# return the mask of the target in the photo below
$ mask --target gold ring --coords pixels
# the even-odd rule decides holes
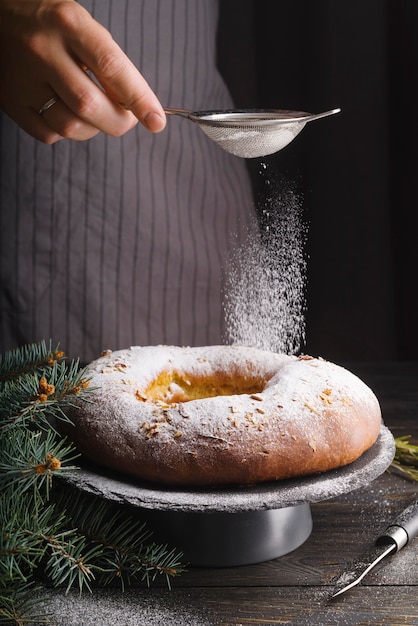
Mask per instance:
[[[38,114],[41,116],[56,103],[58,102],[58,99],[54,97],[52,97],[38,110]]]

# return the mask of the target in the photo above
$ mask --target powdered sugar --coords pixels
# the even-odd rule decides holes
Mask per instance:
[[[245,125],[245,121],[240,125],[229,126],[225,124],[201,124],[200,127],[210,139],[214,141],[225,150],[230,153],[243,158],[250,158],[263,157],[278,152],[289,144],[301,131],[304,127],[306,122],[299,121],[283,124],[283,123],[266,126],[262,124],[252,125]]]
[[[208,626],[213,623],[203,608],[192,607],[188,597],[190,592],[185,591],[153,590],[151,594],[149,590],[134,589],[126,591],[123,595],[118,589],[95,589],[92,594],[85,593],[81,596],[73,591],[66,595],[61,590],[48,590],[49,601],[47,607],[51,614],[51,622],[58,626],[158,626],[176,624],[183,626]]]
[[[301,349],[305,338],[305,296],[306,262],[304,251],[305,226],[302,220],[302,211],[301,200],[288,184],[278,185],[275,174],[271,172],[271,168],[264,164],[260,172],[265,178],[265,186],[267,198],[263,200],[262,233],[260,240],[254,237],[237,251],[231,258],[225,291],[224,304],[226,331],[226,342],[252,346],[280,353],[295,354]]]

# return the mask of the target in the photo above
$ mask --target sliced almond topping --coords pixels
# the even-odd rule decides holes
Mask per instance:
[[[172,408],[170,407],[174,405],[170,405],[162,401],[156,401],[156,403],[159,407],[163,409],[167,409]]]
[[[311,411],[318,415],[320,415],[319,411],[314,408],[310,403],[306,402],[304,402],[304,406],[306,407]]]
[[[158,434],[159,430],[158,425],[154,425],[147,428],[146,440],[147,439],[149,439],[153,437]]]
[[[329,396],[327,396],[323,394],[319,394],[319,396],[320,400],[327,404],[333,404],[333,399]]]
[[[190,416],[190,415],[185,408],[183,403],[179,403],[178,406],[178,410],[180,414],[183,418],[189,418]]]

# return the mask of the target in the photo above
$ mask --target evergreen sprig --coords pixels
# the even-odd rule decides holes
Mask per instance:
[[[27,624],[50,624],[48,614],[45,609],[45,601],[39,593],[41,587],[33,582],[25,585],[21,585],[17,587],[0,588],[0,625],[10,625],[23,626]]]
[[[52,418],[68,421],[65,412],[65,408],[74,403],[74,396],[79,395],[88,386],[88,382],[85,378],[85,370],[79,367],[78,361],[73,361],[68,364],[63,361],[59,361],[65,354],[58,349],[52,350],[42,343],[42,350],[24,350],[20,360],[18,351],[13,351],[11,356],[6,356],[0,364],[0,432],[5,432],[9,427],[20,426],[26,428],[35,422],[39,429],[49,429],[53,428]],[[5,363],[12,369],[9,375],[5,371]],[[29,354],[32,358],[33,370],[29,368]]]
[[[54,475],[58,475],[76,468],[71,465],[63,465],[79,456],[74,450],[73,446],[64,439],[57,438],[55,431],[51,430],[45,433],[21,428],[16,428],[2,436],[2,456],[0,460],[0,490],[13,489],[14,496],[22,496],[25,491],[36,490],[41,500],[43,492],[49,500],[49,490],[52,485],[52,479]]]
[[[38,343],[30,344],[11,350],[0,356],[0,384],[26,374],[40,371],[44,368],[52,365],[58,360],[64,357],[64,353],[57,347],[53,349],[51,340],[48,344],[44,340]]]
[[[390,468],[391,469],[409,479],[414,481],[418,481],[418,445],[414,444],[410,441],[411,437],[410,435],[406,435],[395,438],[395,456]]]
[[[65,411],[77,395],[88,401],[89,382],[84,369],[80,368],[78,361],[65,362],[62,350],[42,342],[11,351],[0,357],[0,623],[18,626],[29,623],[47,623],[45,613],[38,608],[46,602],[34,593],[38,588],[35,583],[41,574],[55,586],[64,586],[66,591],[76,585],[81,593],[85,588],[91,591],[93,583],[108,584],[117,578],[123,588],[137,578],[149,585],[161,573],[167,580],[183,571],[180,553],[151,542],[151,534],[142,523],[129,519],[122,511],[112,512],[105,502],[97,499],[55,497],[53,486],[60,475],[76,470],[72,463],[78,455],[73,445],[59,434],[59,421],[68,421]]]
[[[181,555],[174,550],[169,550],[166,545],[159,545],[151,541],[152,532],[146,528],[145,524],[135,520],[120,510],[113,511],[106,502],[97,498],[80,498],[67,505],[66,512],[69,520],[77,529],[78,533],[83,535],[89,546],[99,546],[100,550],[96,555],[92,569],[99,585],[108,585],[117,579],[123,589],[135,580],[140,580],[149,586],[159,575],[164,575],[170,588],[170,578],[177,575],[184,570],[180,560]],[[65,500],[65,493],[61,498]]]

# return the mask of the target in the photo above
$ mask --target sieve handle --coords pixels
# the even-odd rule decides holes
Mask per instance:
[[[336,108],[331,110],[316,114],[312,114],[302,120],[306,122],[326,117],[339,113],[341,110],[340,108]]]
[[[192,111],[188,110],[173,108],[164,108],[164,113],[169,114],[178,115],[186,118],[190,118]]]
[[[375,541],[377,545],[386,543],[389,541],[395,542],[398,551],[414,538],[418,535],[418,501],[415,501],[403,511],[398,516],[379,538]]]

